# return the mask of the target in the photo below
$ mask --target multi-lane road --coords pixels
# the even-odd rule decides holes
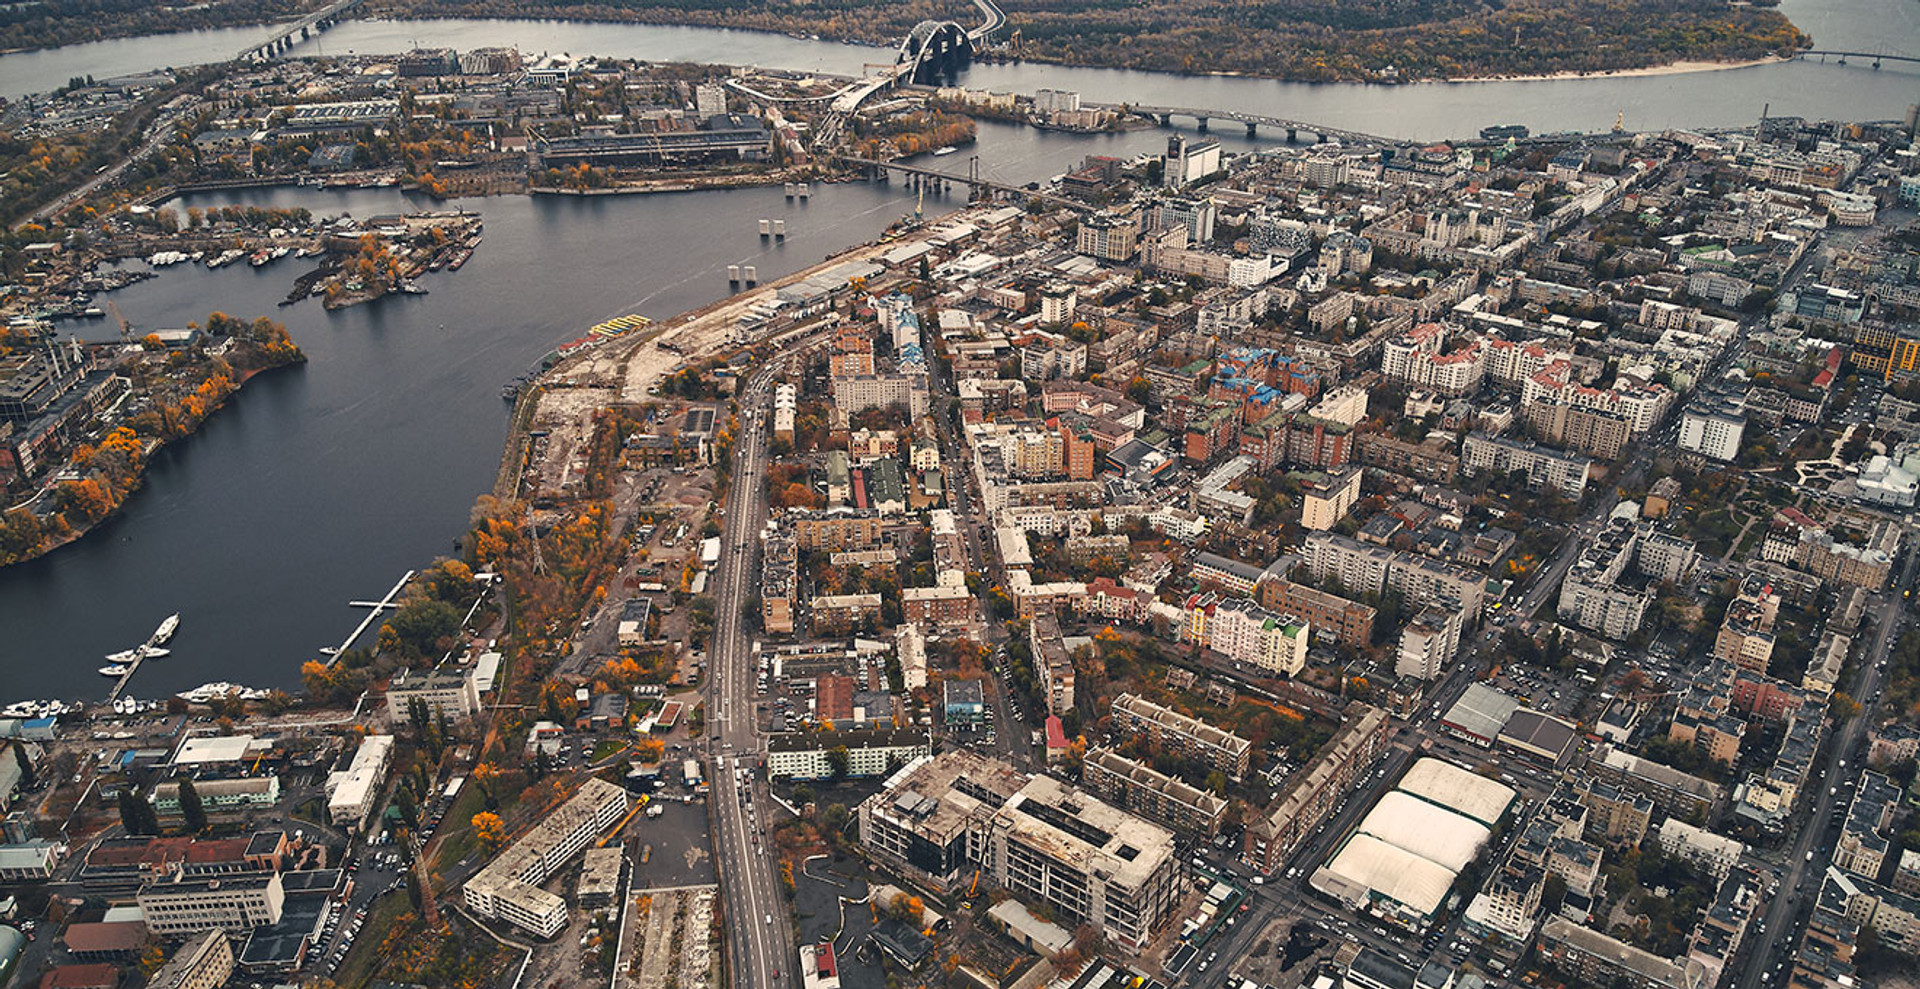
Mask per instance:
[[[780,985],[793,937],[787,909],[763,831],[769,820],[759,807],[764,785],[760,768],[765,747],[754,710],[754,650],[744,610],[759,577],[759,530],[767,514],[763,480],[768,428],[766,405],[779,365],[773,365],[752,376],[739,395],[740,425],[733,449],[732,480],[726,496],[708,688],[709,721],[714,727],[709,749],[715,849],[724,896],[731,985],[761,987]]]
[[[1797,820],[1797,836],[1787,845],[1778,894],[1772,898],[1763,917],[1764,924],[1751,944],[1749,960],[1737,985],[1741,989],[1758,989],[1785,984],[1800,933],[1817,898],[1831,857],[1833,827],[1828,818],[1836,805],[1844,805],[1852,796],[1850,772],[1858,774],[1861,737],[1870,718],[1862,714],[1840,724],[1827,742],[1824,763],[1809,781],[1807,803]],[[1862,654],[1852,693],[1870,707],[1879,696],[1885,681],[1885,662],[1897,637],[1899,620],[1904,610],[1902,590],[1911,586],[1920,562],[1920,550],[1910,550],[1892,588],[1879,595],[1872,610],[1877,624],[1871,646]],[[1856,759],[1852,767],[1841,765],[1848,759]]]

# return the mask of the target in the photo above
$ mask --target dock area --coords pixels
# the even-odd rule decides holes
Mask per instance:
[[[327,665],[330,667],[338,662],[339,656],[351,647],[383,613],[397,607],[396,599],[400,592],[417,572],[409,569],[379,601],[349,601],[350,606],[369,608],[369,613],[362,621],[344,640],[327,655]]]

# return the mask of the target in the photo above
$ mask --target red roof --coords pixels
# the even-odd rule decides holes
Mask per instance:
[[[116,989],[119,981],[119,969],[114,965],[102,963],[57,966],[44,977],[40,984],[43,989]]]
[[[186,850],[185,861],[197,864],[206,863],[245,862],[249,841],[246,837],[232,839],[196,840]]]
[[[670,729],[677,723],[684,706],[681,701],[668,701],[663,707],[655,723],[657,727]]]
[[[836,973],[837,965],[833,946],[831,942],[823,942],[816,947],[816,966],[818,974],[823,978],[833,978]]]
[[[1045,721],[1046,742],[1049,749],[1064,749],[1068,744],[1064,734],[1062,721],[1058,716],[1050,715]]]
[[[144,945],[148,935],[144,923],[137,921],[120,921],[116,922],[75,923],[70,925],[64,935],[64,942],[70,951],[83,953],[136,951]]]

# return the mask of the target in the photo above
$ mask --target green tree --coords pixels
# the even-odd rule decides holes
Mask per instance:
[[[118,806],[123,827],[129,835],[144,836],[156,835],[159,831],[157,816],[150,803],[142,797],[131,787],[123,787],[118,793]]]
[[[827,751],[826,756],[830,768],[831,778],[836,782],[845,779],[850,770],[850,754],[845,745],[833,747]]]
[[[198,834],[205,829],[207,822],[204,804],[192,780],[184,777],[179,780],[178,798],[184,825],[188,832]]]

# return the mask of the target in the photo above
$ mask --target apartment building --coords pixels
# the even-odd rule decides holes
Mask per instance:
[[[1403,627],[1399,643],[1395,669],[1397,675],[1429,682],[1440,677],[1457,651],[1460,639],[1463,616],[1457,602],[1428,604]]]
[[[788,519],[792,523],[795,542],[799,549],[833,552],[871,549],[881,545],[884,531],[884,520],[878,512],[857,510],[789,513]]]
[[[1331,814],[1359,776],[1366,774],[1385,750],[1390,737],[1391,719],[1385,710],[1355,701],[1346,708],[1344,723],[1308,766],[1290,776],[1282,793],[1246,830],[1243,858],[1268,872],[1289,860]]]
[[[1210,648],[1238,663],[1243,663],[1280,675],[1295,676],[1305,667],[1310,640],[1310,628],[1298,619],[1269,612],[1250,599],[1234,598],[1223,600],[1212,594],[1190,598],[1188,623],[1181,637]]]
[[[1126,811],[1139,814],[1184,834],[1210,839],[1217,834],[1229,805],[1225,799],[1187,784],[1137,761],[1126,758],[1106,748],[1096,748],[1087,752],[1083,765],[1082,783],[1096,795]]]
[[[904,620],[910,624],[950,627],[968,624],[973,618],[974,598],[964,583],[942,584],[932,587],[909,587],[901,590]]]
[[[1256,600],[1270,611],[1295,616],[1312,627],[1319,635],[1328,636],[1341,643],[1358,647],[1371,644],[1376,609],[1312,587],[1268,574],[1258,584],[1255,591]]]
[[[1340,522],[1359,500],[1362,471],[1357,467],[1350,466],[1332,475],[1322,475],[1311,478],[1302,487],[1302,527],[1308,530],[1330,530]]]
[[[1250,761],[1252,744],[1245,739],[1129,693],[1115,698],[1111,706],[1112,726],[1115,734],[1142,733],[1153,743],[1194,759],[1235,779],[1245,777]]]
[[[1534,491],[1553,490],[1569,500],[1578,501],[1583,495],[1592,463],[1589,458],[1531,442],[1475,434],[1467,436],[1462,448],[1461,471],[1471,477],[1488,470],[1498,473],[1525,472],[1529,488]]]
[[[771,778],[812,780],[832,778],[837,773],[830,752],[843,748],[847,755],[844,775],[849,778],[863,778],[883,775],[930,753],[928,736],[909,730],[877,729],[824,732],[790,732],[773,735],[768,741],[767,772]]]

